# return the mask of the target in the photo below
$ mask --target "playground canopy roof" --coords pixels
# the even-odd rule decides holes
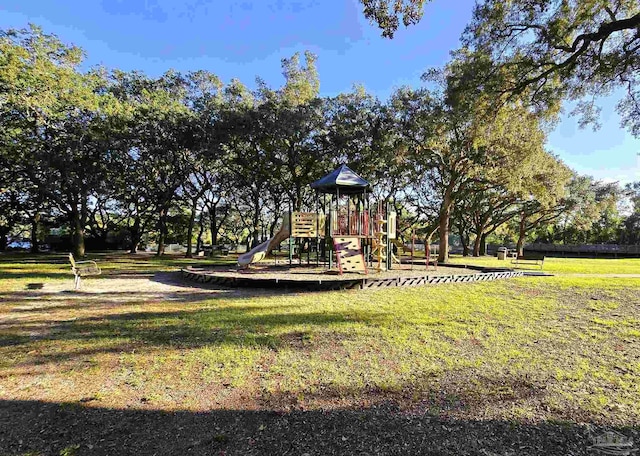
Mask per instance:
[[[363,193],[370,186],[369,182],[364,179],[352,170],[344,163],[340,167],[311,184],[311,187],[322,193],[341,194],[356,194]]]

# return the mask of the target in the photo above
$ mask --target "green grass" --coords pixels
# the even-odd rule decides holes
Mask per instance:
[[[543,271],[556,274],[565,274],[569,273],[578,274],[640,274],[640,258],[606,259],[580,258],[563,258],[547,257],[544,262]],[[495,267],[515,267],[510,260],[506,260],[502,261],[493,256],[473,257],[464,257],[460,255],[451,255],[449,262],[455,264],[462,264]],[[534,269],[536,267],[525,266]]]
[[[0,256],[0,292],[24,288],[27,283],[49,283],[57,281],[68,281],[69,277],[73,277],[68,259],[68,253],[35,255],[20,253],[9,253]],[[146,253],[141,253],[134,255],[119,253],[90,253],[82,260],[93,260],[98,262],[105,276],[147,274],[162,271],[173,271],[185,266],[197,264],[210,265],[229,263],[234,263],[234,258],[230,257],[206,258],[187,258],[170,255],[159,257]]]
[[[363,291],[292,294],[238,291],[202,293],[197,295],[129,293],[113,299],[103,295],[25,291],[26,285],[37,279],[47,284],[70,279],[63,264],[27,263],[14,256],[0,266],[0,399],[64,402],[79,401],[104,407],[206,410],[218,408],[287,410],[362,407],[389,400],[408,410],[427,411],[438,415],[479,419],[539,420],[640,424],[640,348],[636,340],[640,331],[640,279],[561,276],[549,278],[525,278],[493,282]],[[175,259],[137,259],[117,255],[101,258],[107,276],[127,270],[144,272],[171,270],[190,261]],[[639,260],[588,260],[558,259],[547,263],[558,272],[575,272],[588,267],[619,272],[637,268]]]

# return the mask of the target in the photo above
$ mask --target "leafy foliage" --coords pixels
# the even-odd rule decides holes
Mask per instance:
[[[490,0],[478,5],[474,12],[474,19],[465,32],[464,43],[480,53],[489,55],[495,61],[486,77],[497,77],[499,91],[509,97],[525,95],[536,108],[556,110],[564,98],[583,100],[578,109],[584,123],[592,123],[598,118],[595,98],[608,94],[616,87],[623,86],[628,93],[619,105],[623,123],[636,136],[640,134],[640,118],[637,100],[640,39],[640,10],[636,1],[618,0],[566,1],[548,0],[537,2],[516,1],[508,3]]]
[[[392,39],[398,28],[401,21],[405,27],[419,22],[423,15],[423,6],[426,0],[360,0],[363,6],[363,13],[370,21],[378,25],[382,32],[382,36]]]
[[[414,230],[427,241],[439,238],[441,260],[446,259],[451,229],[479,254],[488,236],[497,231],[515,234],[519,239],[551,233],[560,220],[581,232],[598,229],[597,240],[637,239],[635,218],[621,215],[617,204],[634,192],[594,185],[584,178],[573,178],[566,167],[544,149],[546,119],[519,98],[507,99],[499,111],[491,110],[495,78],[480,86],[470,75],[492,68],[492,59],[479,60],[476,53],[462,49],[445,68],[425,74],[431,89],[399,88],[386,103],[359,87],[334,97],[320,97],[315,55],[308,52],[282,59],[283,86],[273,89],[258,78],[255,91],[236,79],[225,84],[206,70],[184,74],[170,70],[155,79],[141,73],[98,68],[82,72],[83,51],[35,27],[25,30],[7,30],[0,37],[0,123],[0,209],[0,248],[7,245],[10,237],[30,231],[34,251],[52,227],[60,238],[70,234],[75,252],[82,255],[87,232],[92,247],[116,246],[134,251],[153,244],[160,255],[167,243],[187,243],[187,256],[207,244],[238,243],[257,244],[273,234],[285,210],[314,210],[317,202],[309,183],[344,162],[373,183],[373,198],[390,200],[401,217],[400,235],[406,237]]]

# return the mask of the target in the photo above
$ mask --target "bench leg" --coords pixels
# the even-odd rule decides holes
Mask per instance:
[[[81,285],[81,277],[80,275],[76,275],[74,281],[74,288],[75,290],[79,290]]]

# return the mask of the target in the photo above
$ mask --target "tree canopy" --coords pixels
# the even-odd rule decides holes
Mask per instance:
[[[482,77],[496,77],[496,90],[510,98],[524,95],[532,105],[538,108],[555,110],[564,99],[583,100],[578,109],[584,122],[594,122],[597,114],[596,98],[609,94],[617,87],[625,88],[626,94],[618,106],[624,124],[636,136],[640,136],[640,79],[640,5],[635,0],[548,0],[537,2],[518,0],[506,3],[498,0],[486,0],[476,6],[472,21],[468,26],[463,37],[463,43],[475,51],[490,56],[493,63]]]
[[[235,79],[225,82],[206,70],[185,73],[169,70],[157,77],[114,69],[82,70],[83,51],[38,28],[6,30],[0,36],[0,249],[6,248],[12,238],[30,237],[34,250],[44,242],[71,248],[80,256],[86,248],[124,247],[133,253],[147,246],[162,255],[167,244],[187,244],[187,255],[202,251],[205,244],[242,243],[252,246],[271,236],[284,212],[315,210],[317,201],[309,184],[344,162],[372,183],[370,198],[389,200],[400,215],[399,236],[406,238],[416,231],[426,243],[438,240],[440,260],[446,260],[451,242],[465,246],[468,253],[481,254],[489,240],[503,239],[523,246],[526,240],[638,242],[637,184],[623,188],[574,174],[545,148],[544,118],[521,98],[504,99],[500,111],[487,110],[492,101],[482,86],[462,83],[477,63],[473,51],[459,52],[447,66],[429,75],[430,88],[399,87],[388,100],[380,100],[360,86],[332,97],[321,97],[315,56],[311,52],[282,59],[283,86],[271,87],[258,77],[254,89]]]
[[[423,5],[428,0],[360,0],[363,6],[363,13],[370,21],[377,24],[382,31],[383,37],[393,38],[394,34],[397,30],[401,21],[405,27],[411,25],[418,23],[423,15]]]
[[[463,50],[474,54],[474,64],[466,74],[464,83],[482,87],[500,105],[515,99],[527,100],[530,106],[540,112],[556,116],[564,100],[579,100],[576,113],[580,115],[582,124],[597,124],[599,110],[596,100],[621,88],[625,93],[617,105],[622,124],[636,137],[640,137],[640,5],[636,0],[515,0],[507,2],[500,0],[482,0],[475,5],[472,19],[462,35]],[[367,2],[363,0],[365,16],[380,26],[385,37],[392,38],[401,20],[407,25],[416,24],[422,16],[424,1],[407,0]]]

